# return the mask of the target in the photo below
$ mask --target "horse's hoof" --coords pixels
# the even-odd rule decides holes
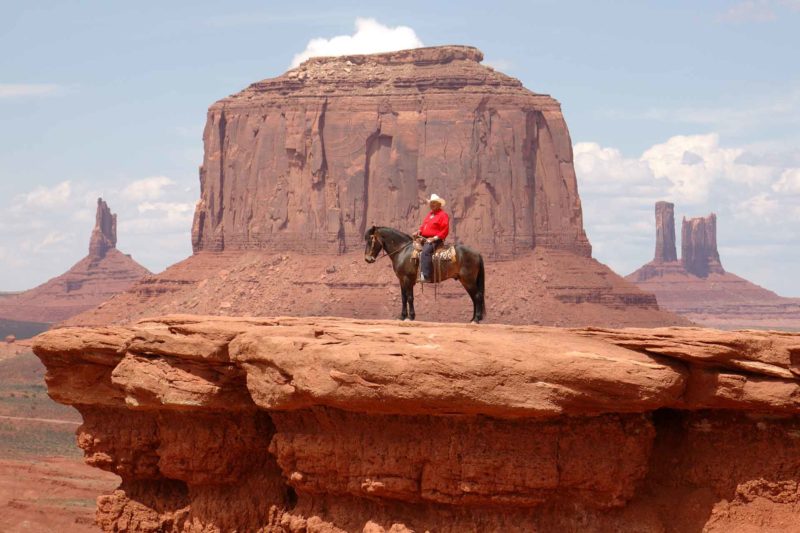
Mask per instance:
[[[470,324],[480,324],[480,321],[476,320],[472,320],[471,322],[470,320]]]

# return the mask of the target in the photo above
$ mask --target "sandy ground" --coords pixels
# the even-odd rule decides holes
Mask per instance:
[[[80,459],[59,457],[38,457],[24,460],[0,459],[0,530],[6,533],[27,532],[82,532],[94,529],[95,500],[98,495],[113,490],[119,482],[119,477],[85,465]]]
[[[0,357],[0,533],[29,532],[82,532],[94,530],[95,501],[98,495],[112,491],[119,483],[119,477],[85,465],[82,460],[82,454],[75,442],[75,431],[82,420],[76,410],[55,403],[47,396],[44,381],[44,368],[36,357],[28,351],[14,355],[7,350],[4,357]]]

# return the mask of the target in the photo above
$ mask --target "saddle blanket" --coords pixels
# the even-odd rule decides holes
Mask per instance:
[[[440,264],[444,263],[448,261],[456,262],[456,254],[455,245],[451,244],[446,246],[441,246],[436,249],[433,254],[433,258],[434,262],[438,262]],[[422,251],[422,241],[415,241],[412,256],[413,261],[418,262]]]

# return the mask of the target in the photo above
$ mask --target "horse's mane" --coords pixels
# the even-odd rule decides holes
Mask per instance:
[[[394,228],[383,226],[376,226],[374,231],[380,231],[384,234],[388,234],[388,238],[395,238],[399,239],[403,241],[409,241],[413,238],[408,234]]]

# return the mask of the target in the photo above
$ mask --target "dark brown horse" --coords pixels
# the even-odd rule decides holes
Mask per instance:
[[[418,278],[418,262],[412,261],[413,240],[410,235],[389,227],[372,226],[365,234],[365,262],[374,263],[382,249],[391,260],[394,271],[400,283],[402,298],[402,306],[401,319],[415,319],[414,300],[414,287]],[[454,261],[450,260],[440,265],[434,263],[436,282],[452,279],[459,280],[468,293],[473,303],[473,311],[472,322],[477,323],[485,318],[485,274],[483,257],[477,252],[460,244],[455,246],[456,257]]]

